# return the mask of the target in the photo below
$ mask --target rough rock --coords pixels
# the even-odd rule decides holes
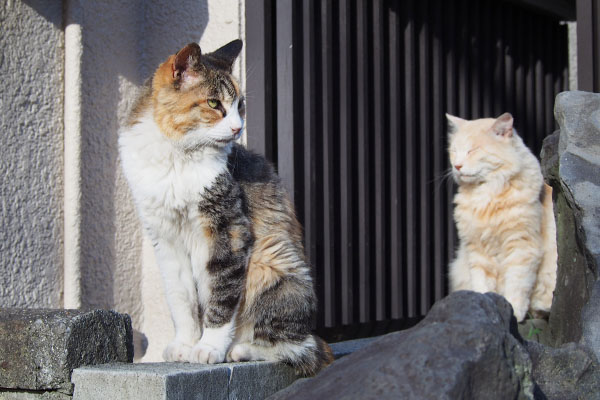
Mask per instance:
[[[600,355],[600,281],[598,281],[598,267],[600,263],[600,182],[600,94],[573,91],[560,93],[556,98],[555,115],[561,131],[552,135],[545,140],[542,155],[542,165],[545,178],[553,186],[555,199],[555,214],[557,222],[559,261],[555,294],[550,316],[549,325],[555,345],[580,341],[592,350],[598,359]]]
[[[0,309],[0,390],[5,389],[33,390],[37,391],[56,390],[67,393],[72,393],[71,374],[72,370],[80,366],[116,362],[132,362],[133,356],[132,333],[131,321],[128,315],[120,314],[113,311],[99,310],[88,312],[71,310],[15,309]]]
[[[532,366],[528,353],[522,345],[510,304],[502,297],[493,293],[483,294],[461,291],[452,294],[435,304],[424,320],[411,329],[386,335],[360,350],[336,361],[313,379],[299,381],[274,395],[270,399],[302,399],[329,398],[360,399],[484,399],[532,399],[535,386],[531,377]]]
[[[535,398],[553,400],[567,400],[600,399],[600,367],[596,358],[592,351],[584,345],[572,343],[556,348],[545,346],[539,343],[527,341],[525,345],[533,362],[533,377],[538,387]]]

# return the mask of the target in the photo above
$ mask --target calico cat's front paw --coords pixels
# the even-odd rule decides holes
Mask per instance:
[[[199,342],[193,348],[190,355],[190,362],[195,362],[207,364],[213,364],[220,363],[224,362],[225,358],[225,352],[218,349],[210,344]]]
[[[163,358],[168,362],[185,362],[189,361],[191,350],[192,352],[192,347],[176,340],[169,343],[163,352]]]

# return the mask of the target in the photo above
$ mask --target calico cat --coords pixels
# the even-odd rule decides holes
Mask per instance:
[[[241,40],[236,40],[209,54],[203,54],[197,44],[191,43],[160,65],[131,112],[128,124],[122,129],[119,139],[120,156],[142,223],[154,246],[176,332],[174,340],[164,350],[164,360],[205,363],[253,360],[279,360],[290,364],[302,375],[312,375],[332,361],[331,349],[323,340],[310,333],[316,302],[310,270],[305,259],[301,229],[287,195],[271,165],[263,158],[233,142],[240,137],[245,118],[245,103],[238,84],[231,74],[232,66],[242,47]]]
[[[449,115],[449,151],[453,177],[458,186],[458,191],[454,199],[455,206],[454,213],[459,239],[459,245],[456,258],[450,265],[450,281],[451,291],[466,289],[481,292],[493,291],[502,295],[512,304],[517,321],[522,321],[529,309],[535,314],[547,313],[551,305],[556,279],[557,258],[556,231],[552,205],[552,188],[544,183],[539,163],[513,128],[513,118],[508,112],[496,119],[481,119],[470,121]]]

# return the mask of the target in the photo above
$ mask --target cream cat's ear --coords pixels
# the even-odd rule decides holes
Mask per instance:
[[[448,129],[449,133],[454,133],[454,132],[459,130],[464,123],[468,121],[459,117],[454,116],[447,113],[446,112],[446,117],[448,121]]]
[[[507,112],[498,117],[490,130],[497,136],[508,138],[512,137],[513,133],[513,116]]]
[[[197,71],[200,65],[201,55],[201,49],[197,43],[189,43],[176,54],[172,66],[173,78],[176,84],[183,86],[189,86],[197,83],[200,78]]]

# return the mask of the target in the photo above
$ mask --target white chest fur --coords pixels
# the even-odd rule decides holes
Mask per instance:
[[[217,176],[226,171],[227,151],[219,149],[207,148],[190,153],[184,152],[175,141],[163,136],[149,114],[140,123],[122,132],[119,139],[120,154],[125,174],[129,183],[141,216],[148,228],[161,230],[172,223],[174,228],[181,227],[183,223],[197,218],[197,203],[206,189],[211,187]]]
[[[164,136],[159,130],[150,115],[146,115],[139,124],[122,131],[119,140],[120,155],[125,175],[130,185],[137,208],[144,226],[153,241],[164,247],[169,247],[169,253],[165,258],[176,259],[182,264],[187,264],[193,274],[197,285],[202,286],[205,281],[205,267],[209,254],[208,244],[204,236],[203,219],[198,210],[198,203],[203,193],[212,186],[217,176],[227,170],[227,152],[222,149],[205,148],[192,153],[187,153],[177,146],[176,142]],[[200,302],[204,303],[203,294],[208,294],[206,290],[199,290]],[[159,258],[159,266],[163,267]]]

